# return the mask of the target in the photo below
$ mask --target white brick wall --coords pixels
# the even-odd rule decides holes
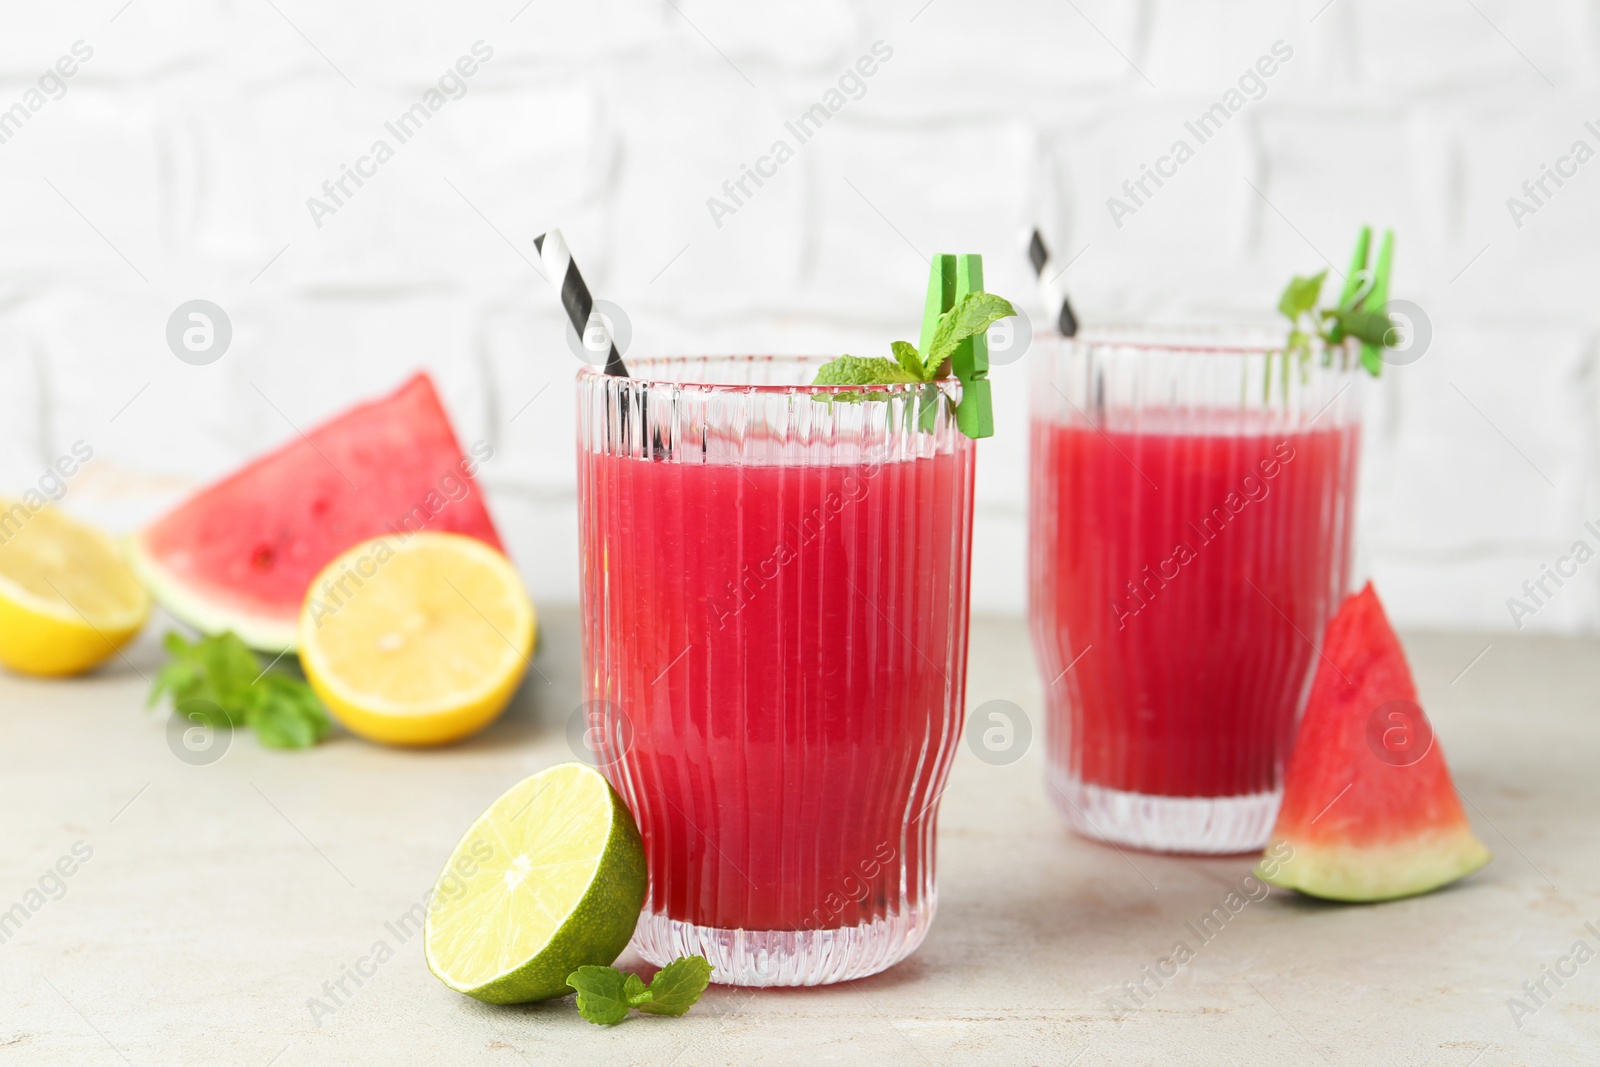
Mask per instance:
[[[1300,3],[847,0],[753,5],[714,0],[405,4],[110,1],[94,4],[12,6],[0,29],[0,108],[9,106],[78,39],[95,55],[0,153],[0,490],[20,490],[78,437],[97,450],[68,504],[112,526],[128,528],[291,432],[260,394],[304,426],[425,366],[434,371],[464,439],[492,438],[500,449],[485,474],[497,515],[537,598],[577,597],[570,378],[575,368],[550,296],[526,260],[532,234],[562,225],[595,287],[630,311],[637,354],[679,350],[870,351],[915,331],[925,270],[915,250],[984,251],[991,288],[1035,303],[1018,238],[1037,219],[1066,255],[1089,246],[1067,277],[1085,319],[1261,316],[1289,274],[1343,259],[1359,222],[1394,226],[1401,235],[1396,291],[1429,310],[1436,341],[1423,361],[1386,376],[1372,416],[1361,556],[1405,624],[1509,626],[1505,600],[1599,517],[1596,364],[1600,325],[1600,160],[1587,165],[1518,229],[1504,201],[1567,149],[1600,114],[1600,5],[1499,0],[1306,0]],[[1026,366],[996,372],[1002,435],[982,446],[975,600],[981,610],[1021,609]],[[1280,39],[1295,50],[1266,88],[1135,215],[1114,226],[1104,203]],[[314,226],[304,204],[479,38],[495,57],[335,215]],[[704,206],[879,39],[894,49],[865,91],[718,228]],[[233,350],[208,368],[180,364],[163,343],[167,314],[194,296],[221,303],[234,323]],[[1585,569],[1529,625],[1574,630],[1600,625],[1600,566]]]

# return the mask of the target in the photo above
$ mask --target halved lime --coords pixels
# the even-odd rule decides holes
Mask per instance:
[[[631,813],[599,771],[580,763],[564,763],[535,774],[504,793],[473,824],[455,848],[431,895],[425,921],[425,955],[430,968],[449,988],[489,1003],[520,1003],[568,995],[567,976],[580,965],[610,965],[628,944],[638,919],[648,882],[642,843]]]

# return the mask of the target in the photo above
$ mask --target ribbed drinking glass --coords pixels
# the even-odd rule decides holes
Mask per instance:
[[[847,980],[883,970],[912,952],[925,936],[935,908],[934,835],[938,801],[960,733],[966,670],[974,444],[956,429],[949,402],[959,386],[809,387],[820,361],[778,357],[709,357],[630,361],[631,378],[579,373],[579,490],[586,686],[601,765],[637,817],[648,857],[651,887],[633,942],[652,964],[698,952],[715,966],[714,981],[747,985],[808,985]]]
[[[1307,360],[1282,354],[1282,333],[1197,329],[1107,330],[1037,344],[1030,452],[1030,622],[1046,685],[1049,792],[1075,829],[1091,837],[1154,850],[1224,853],[1258,849],[1266,843],[1281,795],[1281,777],[1322,634],[1348,585],[1356,494],[1363,376],[1353,351],[1316,349]]]

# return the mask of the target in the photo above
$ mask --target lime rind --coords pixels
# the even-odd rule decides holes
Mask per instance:
[[[647,876],[642,844],[631,813],[603,776],[588,766],[569,762],[537,774],[513,787],[476,820],[455,848],[433,891],[425,924],[425,953],[430,970],[452,989],[488,1003],[518,1003],[569,995],[566,977],[581,965],[609,965],[623,951],[632,935],[645,895]]]

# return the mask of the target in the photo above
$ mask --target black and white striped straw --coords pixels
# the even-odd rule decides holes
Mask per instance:
[[[592,325],[600,330],[608,347],[605,373],[615,376],[628,377],[628,372],[604,319],[594,312],[594,300],[575,263],[559,229],[553,229],[533,239],[547,279],[558,288],[560,300],[570,323],[583,343]]]
[[[1063,337],[1073,337],[1078,331],[1079,325],[1063,286],[1056,282],[1056,272],[1051,269],[1053,265],[1039,229],[1034,228],[1028,248],[1029,259],[1035,271],[1047,307],[1056,313],[1057,328]]]

